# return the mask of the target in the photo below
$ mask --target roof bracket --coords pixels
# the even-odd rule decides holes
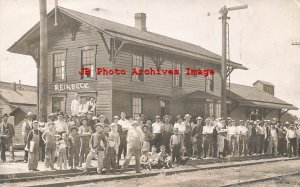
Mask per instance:
[[[232,72],[234,69],[233,67],[229,67],[228,66],[227,71],[226,77],[230,77],[229,76]]]
[[[113,56],[113,63],[117,62],[116,61],[116,58],[118,55],[123,46],[127,43],[123,41],[121,41],[121,43],[117,49],[114,47],[116,47],[115,44],[115,38],[114,40],[114,44],[113,53],[114,51]]]
[[[282,116],[290,110],[288,109],[282,112],[280,110],[280,118]]]
[[[108,54],[111,54],[111,50],[109,48],[106,40],[103,34],[103,33],[98,31],[98,33],[99,33],[104,44]]]

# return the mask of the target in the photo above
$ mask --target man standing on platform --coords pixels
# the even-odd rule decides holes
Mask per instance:
[[[121,158],[121,154],[123,153],[123,157],[125,158],[126,157],[127,149],[127,144],[126,139],[128,131],[130,124],[128,120],[127,121],[125,112],[121,112],[121,119],[119,120],[118,121],[118,130],[120,138],[120,143],[118,153],[118,165]],[[119,129],[119,128],[121,125],[122,129],[123,130]]]
[[[15,132],[14,125],[7,122],[9,117],[9,116],[6,112],[2,117],[2,122],[0,125],[0,129],[1,147],[1,158],[3,162],[6,162],[6,158],[5,153],[7,148],[10,152],[11,161],[14,161],[14,157],[13,142],[13,137],[15,136]]]
[[[76,93],[75,98],[72,102],[71,105],[71,111],[72,115],[78,115],[79,113],[80,99],[79,95],[77,94]]]
[[[28,135],[31,130],[32,130],[33,126],[32,127],[33,118],[33,114],[30,112],[29,111],[25,117],[26,118],[24,122],[23,121],[22,129],[22,133],[24,140],[25,147],[27,146]],[[24,163],[27,163],[28,159],[28,152],[25,148],[24,160]]]
[[[162,128],[162,123],[160,121],[160,117],[158,114],[155,119],[156,120],[155,123],[152,124],[153,134],[153,143],[157,150],[159,150],[159,148],[161,144]]]
[[[122,168],[121,173],[126,172],[128,166],[132,156],[134,155],[135,157],[135,169],[136,173],[140,173],[140,162],[141,152],[143,137],[143,133],[141,130],[140,126],[141,124],[137,121],[132,121],[134,122],[130,125],[133,127],[128,130],[127,139],[127,143],[128,153],[125,161]]]

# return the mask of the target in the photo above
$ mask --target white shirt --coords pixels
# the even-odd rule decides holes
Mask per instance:
[[[63,131],[67,132],[67,125],[65,121],[58,121],[58,120],[54,122],[55,127],[55,131],[58,132],[63,132]]]
[[[79,107],[80,103],[79,100],[74,99],[71,104],[71,111],[72,115],[77,115],[79,112]]]
[[[21,132],[24,137],[25,135],[25,131],[26,123],[29,122],[29,124],[32,130],[33,126],[32,128],[32,121],[25,120],[23,123],[22,128],[22,132]]]
[[[85,104],[80,104],[79,107],[79,111],[77,112],[82,113],[87,113],[88,111],[88,105],[89,107],[88,103],[83,103]]]
[[[236,135],[238,133],[237,128],[236,126],[232,126],[228,127],[228,134],[232,135]]]
[[[177,128],[178,130],[178,134],[184,134],[186,129],[186,126],[184,122],[180,123],[176,123],[174,124],[174,128]]]
[[[126,119],[122,120],[124,119],[120,119],[118,122],[118,124],[122,126],[122,130],[124,131],[128,130],[129,126],[130,125],[128,120]]]
[[[277,133],[276,129],[272,129],[271,127],[270,132],[271,137],[276,137],[277,139]]]
[[[289,129],[287,132],[286,136],[287,140],[289,138],[296,138],[297,136],[296,135],[296,131]]]
[[[204,126],[203,129],[203,134],[213,134],[213,132],[214,126]]]
[[[161,133],[162,127],[162,126],[160,122],[156,122],[152,124],[153,133]]]
[[[248,130],[246,126],[238,126],[237,128],[238,134],[245,135],[247,134]]]

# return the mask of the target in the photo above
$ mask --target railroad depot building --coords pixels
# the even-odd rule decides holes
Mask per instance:
[[[70,113],[71,102],[77,93],[82,97],[96,97],[96,114],[105,114],[110,121],[113,115],[119,115],[123,111],[129,116],[134,118],[143,113],[145,118],[152,117],[158,114],[162,115],[171,114],[174,120],[175,115],[189,113],[194,116],[208,117],[212,112],[216,117],[220,117],[221,75],[221,57],[199,46],[171,38],[147,31],[146,24],[146,16],[143,12],[135,14],[135,27],[132,27],[64,8],[58,7],[57,19],[58,25],[54,27],[54,9],[48,15],[48,113],[60,111]],[[39,60],[39,23],[37,23],[15,43],[7,51],[32,56],[38,64]],[[178,70],[180,74],[154,75],[131,75],[132,68],[143,69],[170,70]],[[238,114],[240,100],[233,98],[227,102],[229,106],[234,102],[234,106],[230,108],[229,113],[233,112],[236,117],[249,118],[248,109]],[[186,68],[214,70],[214,74],[206,76],[200,75],[185,75]],[[97,68],[103,68],[109,70],[117,68],[128,72],[123,75],[97,75]],[[248,70],[243,65],[229,61],[228,75],[235,69]],[[87,68],[92,71],[89,75],[80,74],[81,68]],[[279,109],[293,109],[276,107]],[[255,105],[248,106],[252,109]]]

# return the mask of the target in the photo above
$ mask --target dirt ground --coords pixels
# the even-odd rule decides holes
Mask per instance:
[[[167,176],[163,174],[158,176],[138,179],[123,180],[121,181],[104,182],[81,185],[79,186],[92,187],[100,186],[111,187],[133,187],[137,186],[142,187],[183,187],[210,186],[214,187],[222,185],[234,183],[247,180],[262,178],[269,176],[271,176],[295,172],[299,171],[300,165],[300,160],[296,160],[294,161],[278,162],[272,163],[268,163],[257,165],[244,166],[240,167],[209,170],[184,173]],[[287,184],[283,182],[279,183],[275,181],[271,181],[263,183],[257,185],[264,186],[295,186],[300,179],[299,175],[294,177],[288,177],[289,183]]]

